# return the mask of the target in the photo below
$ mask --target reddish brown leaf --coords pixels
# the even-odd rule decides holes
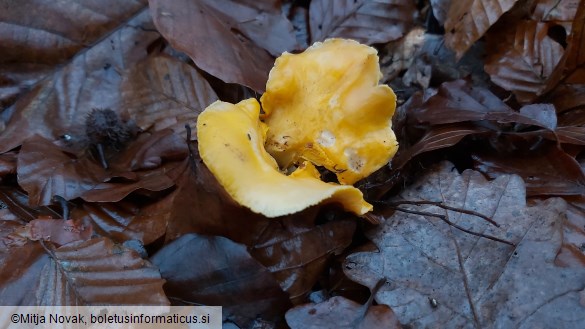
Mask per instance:
[[[532,14],[532,19],[539,21],[545,21],[568,22],[572,21],[579,5],[580,0],[540,0],[536,2],[535,7]]]
[[[86,157],[78,158],[64,153],[52,143],[39,136],[34,136],[24,143],[19,154],[17,171],[19,184],[29,195],[29,202],[30,206],[49,205],[53,196],[58,195],[68,200],[78,197],[106,179],[107,175],[101,166]]]
[[[143,0],[135,0],[120,2],[114,0],[102,1],[89,0],[83,1],[74,1],[68,0],[59,2],[35,0],[25,0],[20,2],[2,1],[0,13],[0,78],[0,105],[6,100],[6,106],[12,102],[10,98],[29,88],[33,84],[52,72],[56,65],[63,64],[77,54],[108,34],[147,6],[147,2]],[[37,10],[42,7],[42,11]]]
[[[488,35],[488,54],[485,64],[485,71],[490,74],[492,81],[507,90],[512,91],[520,102],[525,103],[532,101],[542,94],[546,87],[548,80],[563,54],[563,47],[548,35],[549,28],[553,25],[549,23],[524,20],[517,23],[510,33],[510,27],[506,25],[505,38],[502,38],[502,31],[494,31],[492,35]]]
[[[169,129],[164,129],[151,134],[147,133],[140,134],[135,141],[134,141],[114,159],[111,164],[112,170],[121,172],[126,171],[136,171],[156,168],[161,166],[165,162],[184,159],[188,153],[188,149],[186,141]]]
[[[566,214],[566,218],[563,222],[563,244],[557,255],[555,262],[556,265],[566,267],[585,267],[585,197],[583,196],[572,198],[568,198],[568,206]]]
[[[398,154],[396,158],[392,160],[392,169],[400,169],[409,161],[417,155],[434,150],[452,146],[456,144],[466,136],[473,134],[482,133],[487,131],[486,129],[481,127],[470,124],[451,124],[432,127],[430,131],[425,134],[417,143]]]
[[[279,1],[274,0],[266,1],[232,0],[219,2],[211,0],[182,0],[170,1],[150,0],[150,5],[154,20],[159,31],[176,48],[188,54],[198,67],[226,82],[240,83],[258,91],[263,91],[273,60],[270,54],[277,56],[287,50],[294,50],[297,46],[291,23],[281,15]]]
[[[157,171],[154,171],[139,175],[137,182],[129,182],[113,183],[109,182],[105,183],[101,183],[94,186],[89,190],[79,196],[86,201],[91,202],[116,202],[122,200],[131,193],[140,190],[154,191],[156,192],[161,191],[174,186],[174,182],[168,176],[161,172]]]
[[[276,322],[281,319],[284,312],[290,305],[287,294],[283,292],[269,271],[250,256],[244,245],[240,245],[222,237],[209,237],[193,234],[187,234],[167,245],[152,257],[152,262],[159,267],[163,278],[167,280],[165,287],[165,291],[172,300],[208,305],[223,305],[223,317],[244,327],[258,317],[266,321]]]
[[[218,98],[205,79],[192,67],[173,58],[162,56],[148,58],[127,72],[122,83],[122,96],[123,106],[139,127],[145,130],[157,131],[170,128],[176,133],[186,137],[185,125],[194,126],[199,113]],[[192,136],[196,136],[195,131]]]
[[[41,240],[46,241],[50,241],[57,246],[65,245],[71,242],[88,240],[93,233],[91,225],[87,225],[81,220],[48,219],[36,219],[27,224],[30,235],[30,239],[34,241]]]
[[[482,153],[476,152],[473,157],[477,169],[489,177],[494,178],[504,173],[515,174],[520,175],[525,181],[528,195],[583,195],[585,192],[585,175],[575,159],[552,144],[540,148],[535,151],[517,152],[513,154],[491,153]]]
[[[3,264],[0,271],[0,305],[7,305],[137,305],[169,305],[162,288],[164,281],[160,277],[159,271],[135,252],[104,238],[96,238],[82,242],[74,242],[53,250],[49,243],[45,246],[37,242],[30,242],[24,246],[0,250],[0,264]]]
[[[414,2],[407,0],[360,0],[356,1],[350,0],[313,0],[310,5],[310,29],[312,42],[321,41],[327,38],[336,37],[355,39],[364,44],[384,43],[398,39],[407,33],[414,20],[417,11]]]
[[[367,234],[379,248],[379,252],[361,252],[348,256],[344,265],[345,273],[352,279],[372,288],[381,278],[386,282],[376,294],[376,301],[390,306],[402,324],[415,328],[433,327],[450,328],[500,328],[535,327],[578,328],[585,326],[585,306],[579,305],[579,296],[585,281],[585,268],[565,268],[554,266],[554,260],[562,242],[562,222],[567,204],[560,198],[549,199],[532,207],[526,207],[524,184],[518,176],[502,175],[489,182],[480,173],[468,170],[459,175],[449,162],[431,169],[414,184],[400,193],[392,202],[424,200],[441,202],[445,205],[478,212],[489,217],[501,226],[496,227],[478,217],[428,204],[416,205],[402,204],[399,208],[419,214],[396,211],[380,226],[372,229]],[[465,229],[493,236],[513,242],[515,246],[494,241],[458,230],[433,215],[441,215],[453,223]]]
[[[365,305],[361,305],[355,302],[340,296],[335,296],[324,302],[317,304],[312,303],[298,306],[291,309],[286,313],[287,324],[293,329],[369,329],[374,328],[397,329],[402,328],[393,311],[386,305],[377,305],[373,306]]]
[[[286,292],[288,292],[293,303],[303,300],[317,281],[325,267],[330,256],[341,253],[351,242],[355,227],[355,222],[349,221],[330,222],[323,225],[316,226],[310,221],[303,223],[297,218],[293,217],[279,221],[270,221],[268,225],[258,238],[251,250],[251,255],[270,270]]]
[[[571,84],[585,84],[585,0],[581,0],[578,5],[571,29],[571,33],[568,39],[568,46],[564,56],[557,68],[561,74],[563,82]]]
[[[539,126],[550,130],[556,128],[556,117],[554,108],[546,104],[530,105],[522,109],[519,113],[514,111],[496,96],[486,88],[475,86],[470,82],[465,80],[458,80],[441,84],[436,94],[420,105],[415,105],[409,112],[409,118],[420,124],[425,123],[433,125],[459,122],[489,120],[504,123],[518,123]]]
[[[452,5],[450,6],[445,24],[445,30],[446,32],[445,41],[448,47],[454,50],[459,60],[463,55],[473,44],[476,41],[483,36],[486,31],[506,12],[510,10],[518,0],[465,0],[456,2],[452,1]]]
[[[17,156],[17,152],[6,152],[8,153],[0,154],[0,181],[2,177],[7,175],[16,173]]]
[[[145,237],[149,236],[157,231],[155,227],[151,226],[143,231],[134,230],[130,228],[134,218],[142,211],[139,207],[128,201],[121,201],[114,203],[84,203],[81,207],[73,208],[71,215],[74,218],[80,218],[91,222],[94,230],[101,236],[107,237],[118,243],[122,243],[128,240],[139,240],[144,244],[148,244],[164,234],[164,231],[153,239],[146,239]]]
[[[10,118],[6,121],[6,129],[0,133],[0,154],[21,145],[23,141],[36,134],[40,135],[50,140],[56,140],[66,135],[72,143],[83,143],[85,134],[85,121],[88,113],[94,108],[110,108],[119,113],[121,73],[146,56],[146,47],[160,35],[152,30],[148,9],[144,9],[140,14],[120,25],[117,30],[110,31],[108,36],[85,51],[79,53],[66,64],[53,71],[51,75],[36,85],[13,105]],[[40,15],[32,15],[28,14],[27,18],[32,20]],[[63,22],[63,19],[51,19],[47,19]],[[58,14],[60,18],[69,16]]]

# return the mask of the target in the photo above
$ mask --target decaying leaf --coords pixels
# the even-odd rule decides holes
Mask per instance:
[[[458,59],[473,45],[473,43],[483,36],[486,31],[506,12],[510,10],[518,0],[465,0],[463,1],[451,1],[445,24],[446,35],[445,39],[446,45],[455,51]]]
[[[398,39],[407,33],[409,27],[413,24],[416,13],[415,3],[408,0],[334,0],[315,0],[311,2],[309,11],[310,21],[311,41],[315,42],[334,37],[347,38],[353,39],[365,44],[382,43]]]
[[[277,57],[284,51],[296,49],[296,41],[291,23],[280,13],[280,1],[252,1],[232,0],[226,1],[194,0],[168,1],[150,0],[150,5],[155,23],[159,31],[176,48],[188,54],[198,67],[226,82],[240,83],[258,91],[263,91],[273,60],[270,54]]]
[[[186,302],[207,305],[223,305],[223,318],[243,326],[258,317],[277,323],[289,305],[288,297],[268,270],[250,256],[245,246],[222,237],[210,237],[194,234],[186,234],[166,246],[153,256],[152,260],[160,269],[162,277],[167,280],[164,288],[170,299],[179,302]]]
[[[567,205],[560,199],[550,199],[532,207],[526,207],[524,184],[518,176],[503,175],[488,183],[479,173],[468,170],[459,175],[450,163],[443,164],[431,170],[416,183],[402,192],[393,202],[422,200],[441,202],[446,205],[474,211],[488,216],[501,226],[496,227],[475,216],[443,209],[433,205],[402,205],[398,207],[412,213],[397,211],[380,226],[367,233],[381,251],[351,254],[345,261],[345,272],[351,279],[371,287],[382,277],[387,282],[376,295],[376,300],[391,307],[403,324],[415,327],[451,327],[466,328],[539,327],[576,328],[585,326],[585,307],[578,302],[585,287],[585,268],[562,268],[554,265],[554,260],[562,242],[561,223]],[[449,221],[466,229],[501,238],[514,243],[515,247],[463,232],[431,215],[443,215]],[[429,214],[413,214],[413,210]]]
[[[494,152],[474,152],[473,157],[476,169],[492,179],[502,174],[515,174],[519,175],[524,179],[526,187],[526,193],[531,196],[540,195],[581,195],[585,194],[585,174],[575,159],[564,151],[557,148],[556,145],[545,145],[532,151],[522,152],[512,152],[515,154],[504,154],[507,156],[501,157],[502,153],[495,154]]]
[[[146,46],[161,35],[152,30],[148,7],[122,25],[105,38],[85,51],[79,53],[63,66],[61,66],[44,79],[35,85],[12,106],[9,118],[5,121],[6,127],[0,135],[0,154],[21,145],[23,141],[37,134],[52,141],[62,138],[71,143],[82,144],[85,133],[85,121],[88,113],[95,108],[110,108],[119,114],[121,73],[147,56]],[[34,14],[31,18],[39,16]],[[2,114],[8,115],[8,111]]]
[[[88,240],[92,234],[92,226],[87,224],[80,220],[48,219],[39,218],[34,220],[27,224],[27,230],[29,234],[28,239],[35,241],[41,240],[46,241],[50,241],[57,246],[65,245],[72,242]]]
[[[490,75],[493,82],[515,94],[518,101],[525,103],[533,101],[545,90],[547,83],[564,52],[562,45],[549,36],[549,30],[555,24],[528,20],[524,20],[516,23],[512,29],[507,23],[504,31],[496,30],[493,34],[488,34],[488,55],[485,62],[485,69]]]
[[[0,272],[0,305],[77,305],[81,306],[98,305],[169,305],[162,288],[163,283],[158,270],[147,261],[141,258],[138,253],[104,238],[95,238],[90,240],[71,243],[56,249],[38,242],[30,242],[23,246],[0,249],[0,262],[2,266]]]
[[[150,57],[127,72],[122,83],[122,99],[124,108],[142,130],[148,130],[157,131],[170,128],[176,133],[186,137],[185,124],[194,125],[198,115],[202,110],[217,99],[216,94],[202,76],[194,68],[171,57],[159,56],[157,57]]]
[[[48,205],[52,203],[53,196],[58,195],[68,200],[78,197],[106,179],[107,173],[98,164],[87,157],[78,158],[65,153],[49,141],[39,136],[34,136],[25,142],[19,154],[17,171],[19,179],[19,183],[25,191],[29,192],[29,202],[31,206]]]
[[[27,89],[47,75],[52,73],[56,66],[64,63],[83,50],[88,48],[98,40],[110,33],[148,5],[146,0],[134,0],[119,2],[115,0],[101,1],[77,1],[69,0],[56,2],[51,1],[26,0],[17,2],[7,1],[1,1],[0,22],[0,79],[0,109],[12,103],[16,95]]]
[[[402,328],[391,308],[386,305],[371,305],[373,295],[364,306],[353,301],[341,296],[335,296],[323,302],[306,304],[297,306],[289,310],[286,314],[287,324],[293,329],[368,329],[373,328],[396,329]]]

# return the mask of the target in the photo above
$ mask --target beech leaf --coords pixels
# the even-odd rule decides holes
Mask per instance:
[[[492,81],[504,89],[512,91],[520,102],[525,103],[533,101],[544,92],[549,78],[562,57],[564,51],[562,46],[548,35],[549,30],[554,24],[527,20],[520,20],[514,27],[506,26],[506,31],[497,31],[492,35],[488,35],[488,53],[485,63],[485,70],[490,76]]]
[[[188,54],[198,67],[226,82],[243,84],[257,91],[264,91],[269,71],[274,61],[270,54],[277,57],[284,51],[296,49],[297,45],[292,25],[281,13],[279,0],[261,1],[229,0],[225,1],[201,0],[176,0],[170,1],[150,0],[150,6],[156,26],[161,33],[175,48]]]
[[[167,245],[152,257],[152,262],[160,268],[162,277],[166,279],[165,291],[171,299],[206,305],[223,305],[223,317],[244,326],[259,316],[264,320],[277,321],[289,306],[288,296],[282,290],[277,282],[268,270],[250,256],[245,246],[222,237],[210,237],[194,234],[186,234]]]
[[[445,40],[447,46],[455,51],[457,59],[460,59],[467,50],[472,46],[474,42],[481,38],[488,29],[505,13],[511,9],[518,0],[464,0],[462,1],[452,1],[444,24],[446,33]]]
[[[2,112],[10,115],[6,122],[6,128],[0,132],[0,154],[21,145],[23,141],[37,134],[49,140],[54,141],[64,137],[78,148],[85,146],[85,122],[88,114],[95,108],[109,108],[120,114],[120,85],[122,72],[147,56],[146,48],[151,42],[161,36],[153,30],[147,7],[121,24],[103,39],[84,51],[79,52],[67,62],[54,70],[46,78],[31,86],[31,90],[18,99],[9,112]],[[40,15],[32,15],[31,19]]]
[[[217,96],[204,78],[192,67],[174,58],[163,56],[151,57],[140,63],[125,74],[122,84],[122,99],[125,109],[129,115],[142,130],[158,131],[170,128],[176,133],[184,137],[186,136],[185,125],[195,126],[197,115],[210,104],[217,100]],[[191,136],[197,136],[194,131]]]
[[[68,0],[60,1],[23,0],[18,2],[2,1],[0,16],[0,72],[0,108],[10,105],[16,97],[46,76],[52,73],[56,66],[64,64],[78,53],[91,47],[94,43],[122,25],[147,6],[147,0],[132,0],[120,2],[116,0],[96,1],[91,0],[85,1]]]
[[[413,23],[416,13],[415,3],[408,0],[320,0],[311,1],[309,13],[311,37],[312,42],[322,41],[327,38],[337,37],[354,39],[364,44],[383,43],[399,39],[406,34]]]
[[[562,242],[562,219],[566,210],[566,203],[561,199],[550,199],[531,207],[526,207],[524,183],[517,175],[501,175],[489,183],[479,172],[468,170],[459,175],[450,163],[443,163],[429,171],[415,183],[390,201],[397,205],[403,200],[412,201],[420,200],[440,202],[449,206],[477,212],[487,216],[501,226],[497,228],[478,217],[429,204],[417,205],[405,204],[397,206],[406,211],[424,212],[418,214],[396,211],[381,226],[371,229],[367,234],[381,251],[356,253],[346,257],[345,273],[353,280],[371,287],[381,278],[387,282],[376,295],[376,301],[391,306],[402,324],[412,327],[502,328],[527,327],[579,328],[585,326],[585,306],[578,302],[584,288],[585,268],[566,268],[554,266],[554,261]],[[451,222],[472,231],[497,237],[515,243],[515,247],[461,231],[432,215],[442,215]]]
[[[163,283],[158,270],[136,252],[120,245],[115,244],[107,238],[95,238],[90,240],[70,243],[54,250],[48,243],[44,248],[39,242],[29,242],[25,246],[0,249],[0,263],[4,264],[0,271],[0,292],[0,305],[77,305],[81,306],[100,305],[169,305],[162,288]]]

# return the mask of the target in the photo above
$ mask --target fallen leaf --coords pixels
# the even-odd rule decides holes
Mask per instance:
[[[552,74],[548,84],[549,89],[556,87],[559,82],[570,84],[585,84],[585,0],[580,0],[571,28],[571,32],[567,40],[568,45],[564,54],[555,70]]]
[[[487,176],[493,179],[502,174],[518,174],[524,179],[528,196],[543,195],[583,195],[585,191],[585,175],[576,160],[568,154],[554,145],[547,144],[532,151],[518,151],[502,156],[502,152],[473,152],[472,158],[475,163],[475,168]]]
[[[51,141],[62,139],[83,148],[85,133],[85,123],[88,113],[95,108],[109,108],[120,114],[120,85],[122,72],[146,57],[146,46],[161,35],[153,30],[147,7],[126,21],[114,24],[117,29],[108,32],[109,34],[86,50],[78,53],[65,64],[52,71],[50,75],[33,86],[30,91],[22,95],[6,114],[12,113],[6,121],[6,128],[0,132],[0,153],[16,148],[25,140],[37,134]],[[40,15],[28,15],[30,20]],[[66,6],[66,2],[58,4]]]
[[[217,96],[204,78],[192,67],[174,58],[163,56],[150,57],[130,70],[125,74],[121,85],[123,108],[141,129],[154,132],[170,128],[176,133],[184,137],[186,136],[185,124],[195,126],[198,114],[209,105],[217,100]],[[192,133],[194,139],[196,134]]]
[[[0,305],[77,305],[81,306],[98,305],[169,305],[162,288],[164,282],[161,278],[158,269],[142,258],[136,252],[105,238],[95,238],[87,241],[74,242],[56,249],[38,242],[30,242],[23,246],[5,249],[0,249],[0,264],[3,264],[0,271]]]
[[[371,305],[371,299],[364,305],[359,304],[342,296],[335,296],[323,302],[306,304],[297,306],[289,310],[286,314],[287,324],[293,329],[365,329],[374,328],[397,329],[402,328],[391,308],[386,305]]]
[[[455,51],[457,59],[460,59],[467,50],[472,46],[474,42],[481,38],[488,29],[497,22],[502,15],[511,9],[518,0],[465,0],[463,1],[453,2],[449,9],[444,26],[446,31],[445,40],[447,46]]]
[[[532,102],[545,91],[549,79],[563,55],[563,46],[549,36],[549,29],[554,25],[550,23],[527,20],[522,20],[512,26],[508,23],[501,27],[506,31],[497,30],[487,35],[487,57],[485,61],[485,69],[494,83],[505,89],[513,92],[519,102],[524,103]]]
[[[85,223],[81,220],[48,219],[39,218],[32,221],[27,224],[27,228],[30,233],[29,238],[34,241],[42,240],[45,241],[50,241],[58,247],[72,242],[88,240],[92,234],[92,226]]]
[[[102,1],[48,1],[26,0],[17,2],[3,1],[0,16],[0,86],[0,104],[5,102],[5,106],[9,105],[15,100],[17,95],[25,91],[44,77],[52,73],[57,66],[65,63],[80,52],[89,48],[98,40],[106,36],[147,6],[147,1],[136,0],[120,2],[114,0]],[[42,14],[37,10],[42,7]]]
[[[244,1],[232,0],[219,2],[207,0],[191,0],[170,1],[150,0],[150,6],[156,26],[160,32],[175,48],[188,54],[198,67],[226,82],[243,84],[257,91],[264,91],[269,71],[274,61],[270,54],[277,57],[284,51],[294,50],[297,46],[291,23],[280,12],[280,1]]]
[[[283,292],[279,285],[270,272],[250,256],[245,246],[222,237],[211,237],[194,234],[186,234],[164,247],[151,258],[152,262],[159,267],[163,278],[167,281],[164,287],[167,294],[172,301],[194,303],[206,305],[222,305],[224,318],[243,326],[252,321],[257,317],[277,323],[282,317],[285,311],[290,305],[287,294]]]
[[[408,211],[424,212],[430,215],[401,212],[397,211],[380,226],[366,233],[378,247],[380,252],[355,253],[347,257],[344,270],[351,279],[371,287],[382,277],[387,282],[376,295],[376,301],[390,306],[402,324],[414,327],[502,328],[527,327],[577,328],[585,326],[585,308],[578,303],[585,283],[585,268],[562,268],[554,265],[554,260],[562,242],[561,224],[560,220],[566,211],[566,203],[560,199],[549,199],[533,207],[526,207],[524,184],[518,176],[502,175],[489,183],[479,172],[468,170],[459,175],[450,163],[443,163],[429,171],[414,184],[389,201],[396,204],[402,201],[437,201],[449,206],[478,212],[487,216],[501,226],[497,228],[477,217],[427,204],[419,206],[402,204],[399,208]],[[446,216],[449,221],[466,229],[514,242],[515,247],[463,232],[433,216],[433,214]]]
[[[324,0],[311,1],[309,14],[310,20],[311,41],[315,42],[334,37],[354,39],[364,44],[384,43],[398,39],[405,35],[413,23],[417,12],[414,2],[407,0],[344,0],[340,1]]]
[[[29,195],[29,205],[34,206],[51,204],[53,196],[58,195],[68,200],[78,197],[106,179],[108,175],[101,166],[86,157],[79,158],[65,153],[49,141],[40,136],[34,136],[24,142],[19,154],[17,171],[19,184]]]
[[[91,202],[117,202],[123,199],[133,192],[140,190],[152,191],[157,192],[165,190],[175,185],[173,181],[168,176],[161,172],[157,171],[153,171],[139,175],[138,180],[134,182],[108,182],[97,184],[79,196],[86,201]]]

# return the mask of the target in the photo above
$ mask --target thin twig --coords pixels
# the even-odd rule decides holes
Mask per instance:
[[[437,214],[430,213],[411,210],[406,209],[398,207],[393,207],[395,210],[407,213],[416,214],[416,215],[434,217],[438,218],[450,225],[464,232],[472,235],[507,244],[511,246],[515,246],[515,244],[509,241],[505,240],[489,235],[472,231],[464,228],[448,220],[446,216]]]
[[[423,200],[417,201],[411,201],[403,200],[405,201],[391,202],[385,202],[385,204],[395,207],[399,205],[405,204],[414,205],[432,205],[437,206],[443,209],[454,211],[461,213],[467,214],[481,218],[485,220],[496,227],[500,227],[499,224],[489,217],[480,213],[474,211],[450,206],[446,205],[441,202],[427,201]]]

